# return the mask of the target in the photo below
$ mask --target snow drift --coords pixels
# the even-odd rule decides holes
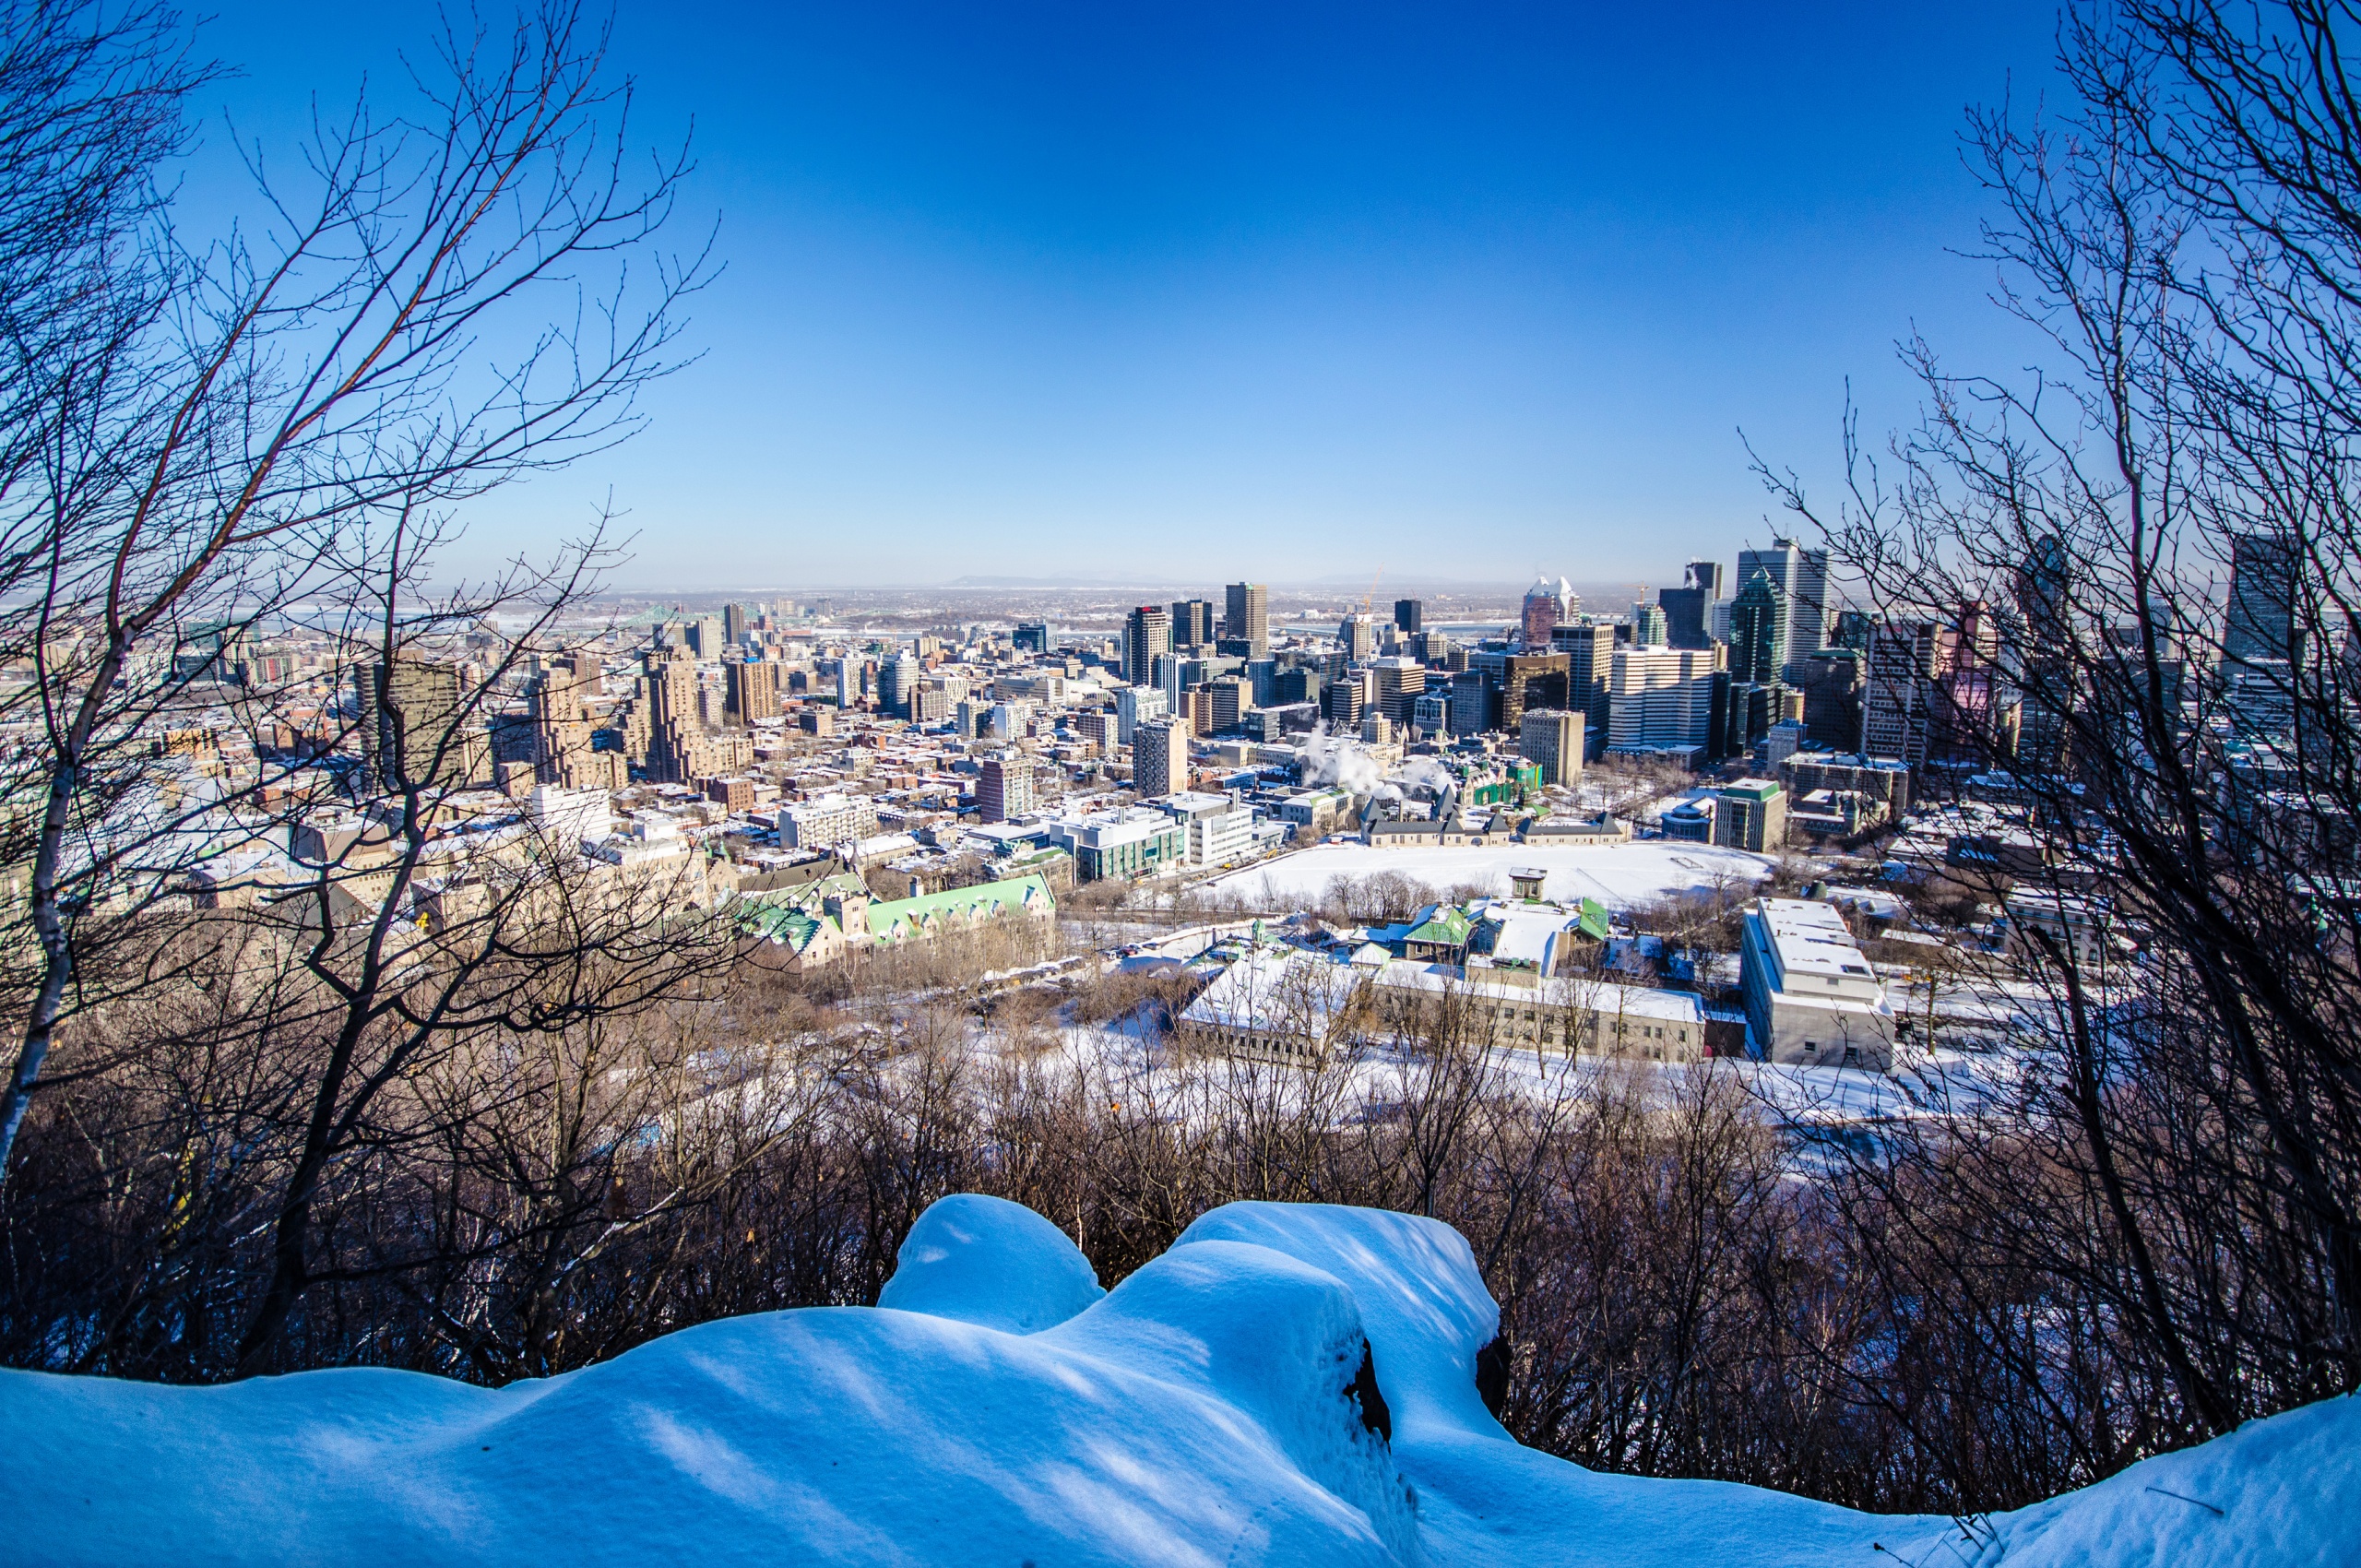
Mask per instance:
[[[1517,1445],[1491,1417],[1477,1384],[1499,1325],[1465,1241],[1449,1227],[1408,1216],[1316,1206],[1236,1204],[1204,1216],[1168,1253],[1109,1291],[1049,1221],[1000,1200],[961,1196],[934,1206],[912,1231],[879,1308],[793,1311],[704,1324],[570,1375],[492,1391],[411,1373],[348,1369],[197,1389],[0,1372],[0,1425],[13,1461],[0,1469],[11,1560],[49,1562],[589,1563],[1110,1564],[1908,1563],[2331,1563],[2361,1560],[2361,1406],[2343,1398],[2294,1412],[1988,1524],[1865,1515],[1747,1487],[1601,1476]]]

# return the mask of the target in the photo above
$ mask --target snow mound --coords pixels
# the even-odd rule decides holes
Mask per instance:
[[[1434,1431],[1511,1441],[1478,1395],[1478,1359],[1498,1338],[1499,1316],[1465,1236],[1442,1221],[1397,1213],[1329,1206],[1237,1203],[1210,1211],[1185,1230],[1175,1249],[1214,1241],[1247,1242],[1269,1248],[1332,1276],[1350,1290],[1373,1347],[1376,1378],[1393,1408],[1399,1441],[1413,1441]]]
[[[199,1389],[0,1371],[0,1506],[11,1522],[6,1560],[49,1563],[596,1564],[1097,1565],[1442,1565],[1956,1563],[1964,1568],[2361,1562],[2361,1401],[2333,1399],[2141,1465],[2086,1491],[1987,1521],[1871,1515],[1744,1486],[1598,1475],[1516,1444],[1492,1418],[1477,1385],[1498,1321],[1465,1239],[1430,1219],[1348,1209],[1242,1203],[1206,1214],[1168,1252],[1106,1294],[1049,1221],[972,1196],[936,1206],[912,1233],[884,1309],[816,1309],[754,1315],[681,1331],[576,1373],[492,1391],[417,1373],[351,1368]]]
[[[1070,1239],[1036,1211],[1005,1200],[979,1194],[959,1194],[940,1199],[921,1215],[898,1250],[896,1270],[881,1293],[878,1306],[960,1321],[1014,1334],[1031,1334],[1059,1324],[1087,1308],[1105,1294],[1089,1262]]]
[[[1967,1521],[1896,1549],[1910,1561],[1951,1561],[1952,1550],[1977,1565],[2005,1562],[2009,1568],[2063,1568],[2093,1562],[2201,1568],[2349,1564],[2361,1561],[2361,1402],[2345,1396],[2253,1422],[2207,1444],[2143,1461],[2092,1487],[1986,1521]]]

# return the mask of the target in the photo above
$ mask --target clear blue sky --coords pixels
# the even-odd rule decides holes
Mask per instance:
[[[482,504],[459,565],[551,540],[611,489],[643,539],[624,585],[663,589],[923,584],[979,572],[1299,579],[1385,567],[1390,578],[1677,580],[1681,561],[1768,537],[1736,430],[1810,474],[1831,476],[1846,377],[1876,428],[1907,418],[1915,401],[1891,348],[1915,323],[1963,362],[2006,370],[2025,355],[1985,303],[1989,267],[1964,258],[1985,207],[1956,143],[1965,105],[2049,86],[2050,6],[1677,6],[725,5],[623,1],[616,60],[639,79],[647,131],[697,130],[691,212],[719,213],[727,277],[697,303],[691,338],[707,357],[656,395],[654,428],[623,451]],[[335,101],[424,37],[426,7],[231,3],[205,30],[210,51],[247,70],[223,95],[245,127],[283,143],[314,90]]]

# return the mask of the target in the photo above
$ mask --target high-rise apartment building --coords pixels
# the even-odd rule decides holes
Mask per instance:
[[[880,711],[889,716],[909,718],[909,702],[923,669],[918,660],[907,654],[897,654],[882,661],[879,669],[878,699]]]
[[[365,778],[370,788],[390,792],[412,784],[431,791],[460,788],[490,776],[491,748],[484,726],[469,714],[460,666],[398,655],[389,668],[371,663],[353,669]]]
[[[1133,759],[1133,787],[1135,793],[1144,798],[1166,795],[1187,787],[1189,768],[1189,744],[1192,729],[1185,719],[1169,718],[1140,724],[1134,731],[1132,743]]]
[[[690,647],[699,659],[706,660],[718,659],[724,640],[724,627],[722,618],[707,616],[694,619],[687,623],[686,631]]]
[[[1156,684],[1156,659],[1172,653],[1172,623],[1167,608],[1156,605],[1140,605],[1128,613],[1122,646],[1122,672],[1126,681],[1134,685]]]
[[[1584,715],[1563,709],[1530,709],[1521,717],[1520,754],[1539,765],[1543,784],[1572,784],[1580,778],[1584,768]]]
[[[542,671],[534,682],[528,700],[534,737],[533,761],[536,779],[541,783],[565,785],[569,774],[579,768],[576,759],[591,752],[592,741],[584,701],[586,688],[568,665],[561,664]]]
[[[728,711],[739,725],[748,725],[778,717],[781,712],[778,695],[778,665],[764,660],[744,660],[725,664]]]
[[[738,603],[725,604],[722,618],[722,637],[729,646],[735,647],[740,645],[751,628],[751,617],[747,606]]]
[[[1159,688],[1146,685],[1134,685],[1119,690],[1116,699],[1116,738],[1119,744],[1132,745],[1138,725],[1170,716],[1171,710],[1164,694]]]
[[[1394,626],[1406,636],[1414,636],[1423,632],[1423,602],[1416,599],[1399,599],[1394,603]]]
[[[1226,586],[1225,637],[1250,645],[1249,657],[1258,659],[1267,655],[1270,644],[1267,606],[1267,588],[1262,584],[1238,583]]]
[[[1172,643],[1175,648],[1198,648],[1213,643],[1216,636],[1215,610],[1212,601],[1199,599],[1173,601],[1169,608]]]
[[[1021,753],[984,759],[979,765],[977,798],[979,819],[986,824],[1014,820],[1034,808],[1035,777],[1033,758]]]
[[[647,665],[649,700],[650,731],[647,761],[651,774],[660,782],[690,782],[693,778],[693,751],[704,731],[696,660],[687,648],[676,647],[650,656]]]

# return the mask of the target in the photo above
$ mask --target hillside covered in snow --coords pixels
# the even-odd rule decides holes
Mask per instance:
[[[1516,1444],[1489,1414],[1498,1317],[1462,1236],[1430,1219],[1359,1209],[1242,1204],[1207,1213],[1164,1255],[1105,1292],[1069,1240],[1033,1212],[992,1198],[943,1199],[913,1229],[879,1308],[788,1311],[700,1325],[569,1375],[492,1390],[412,1373],[355,1368],[192,1389],[0,1372],[1,1493],[12,1561],[54,1563],[804,1563],[1061,1568],[1082,1564],[2325,1564],[2361,1562],[2361,1404],[2340,1398],[2257,1423],[2203,1447],[2143,1462],[2091,1489],[1989,1521],[1871,1515],[1743,1486],[1599,1475]]]

